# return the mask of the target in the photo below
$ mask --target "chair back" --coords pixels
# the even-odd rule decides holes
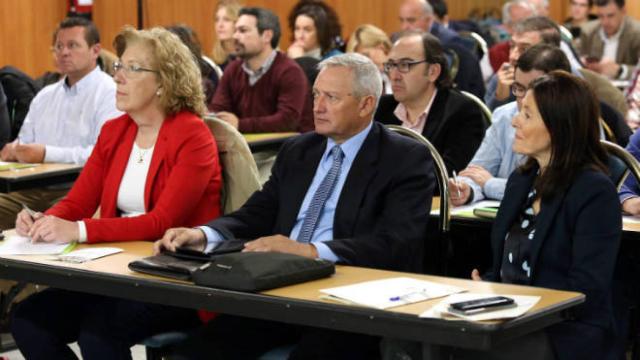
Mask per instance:
[[[448,233],[450,229],[450,214],[451,204],[449,195],[448,180],[448,173],[443,159],[437,150],[424,136],[413,130],[396,125],[387,125],[387,128],[392,131],[411,138],[423,144],[428,150],[434,161],[435,167],[435,173],[440,193],[440,205],[439,230],[444,234]]]
[[[485,122],[486,127],[491,126],[492,122],[492,112],[484,102],[484,101],[475,95],[469,92],[460,90],[460,94],[461,93],[465,96],[470,99],[479,106]]]
[[[223,185],[221,193],[221,202],[223,214],[227,214],[240,208],[255,191],[261,188],[259,179],[257,166],[246,141],[242,135],[233,126],[211,114],[204,116],[204,120],[216,140],[222,169],[223,181]]]
[[[609,154],[608,166],[611,179],[616,186],[618,190],[620,189],[629,172],[639,180],[640,180],[640,162],[632,155],[620,146],[611,142],[604,140],[599,140]]]
[[[453,50],[449,48],[444,48],[445,58],[446,56],[449,67],[450,77],[452,80],[455,79],[458,73],[460,64],[460,59],[458,54]]]
[[[488,49],[488,45],[486,41],[482,36],[475,32],[471,31],[459,31],[458,34],[462,37],[473,41],[474,45],[473,53],[478,56],[478,59],[481,59],[485,54],[488,55],[489,53]]]

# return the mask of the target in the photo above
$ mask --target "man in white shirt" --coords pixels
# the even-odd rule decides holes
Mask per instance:
[[[53,51],[57,69],[64,75],[63,79],[42,89],[33,100],[16,141],[4,146],[0,152],[0,158],[4,161],[16,161],[32,163],[57,162],[84,164],[92,150],[102,126],[107,120],[121,115],[115,106],[115,83],[111,77],[98,68],[97,59],[100,51],[99,34],[94,24],[84,18],[69,18],[62,21],[54,33]],[[21,209],[23,204],[37,211],[41,211],[49,207],[66,194],[69,186],[63,186],[19,191],[0,195],[0,229],[13,228],[16,215]]]
[[[591,22],[584,26],[580,39],[582,56],[587,68],[613,79],[628,79],[634,66],[638,61],[640,54],[640,24],[625,14],[625,0],[595,0],[595,11],[598,17],[598,21]]]

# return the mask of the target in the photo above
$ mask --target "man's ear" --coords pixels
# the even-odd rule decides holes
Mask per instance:
[[[375,97],[371,95],[368,95],[359,100],[359,115],[362,117],[370,117],[375,109],[376,105]]]
[[[101,45],[100,43],[96,43],[90,47],[90,50],[92,54],[95,58],[96,59],[98,58],[101,50]]]
[[[439,77],[442,71],[442,69],[441,65],[436,63],[437,64],[429,64],[429,66],[427,70],[427,77],[431,82],[435,82]]]
[[[261,35],[262,38],[264,43],[266,43],[270,45],[273,37],[273,30],[267,29],[263,31],[263,32]]]

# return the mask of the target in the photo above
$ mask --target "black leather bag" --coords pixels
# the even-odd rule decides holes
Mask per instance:
[[[335,267],[332,262],[320,259],[313,259],[296,255],[271,252],[242,252],[215,256],[211,262],[200,267],[191,275],[195,284],[209,287],[249,292],[256,292],[313,280],[329,276],[335,272]]]

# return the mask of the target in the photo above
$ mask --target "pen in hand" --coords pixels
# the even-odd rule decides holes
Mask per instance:
[[[458,198],[461,198],[460,185],[456,171],[454,169],[453,173],[454,179],[454,184],[456,185],[457,195]]]
[[[22,207],[31,217],[31,218],[35,220],[35,218],[36,212],[28,207],[26,204],[22,203]]]

